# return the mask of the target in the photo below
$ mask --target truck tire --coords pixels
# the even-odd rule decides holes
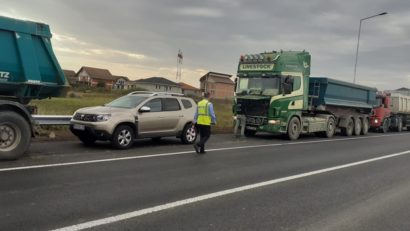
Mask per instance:
[[[119,149],[127,149],[131,147],[133,145],[135,136],[134,133],[133,129],[129,126],[125,125],[119,125],[115,130],[112,137],[111,141],[114,147],[118,148]]]
[[[298,139],[300,135],[300,131],[301,125],[299,119],[297,117],[293,117],[290,121],[288,125],[287,134],[289,139],[292,140],[296,140]]]
[[[361,134],[362,130],[362,123],[360,118],[358,118],[354,120],[354,134],[355,136],[359,136]]]
[[[181,139],[182,143],[187,144],[193,144],[197,138],[197,136],[198,134],[196,129],[195,126],[192,126],[192,123],[187,123],[189,124],[186,124],[183,130],[181,135]]]
[[[389,130],[389,126],[388,121],[389,120],[385,119],[382,124],[381,128],[380,129],[382,133],[387,133]]]
[[[326,127],[326,131],[320,132],[317,134],[321,137],[328,138],[332,138],[334,136],[335,132],[336,125],[335,124],[335,119],[332,117],[330,117],[327,122]]]
[[[368,133],[369,129],[369,122],[367,118],[364,118],[363,121],[362,125],[362,129],[361,133],[362,135],[366,135]]]
[[[397,132],[402,132],[403,126],[401,118],[398,123],[397,130]]]
[[[353,133],[354,127],[354,123],[352,118],[349,118],[347,122],[346,127],[342,127],[341,130],[342,134],[345,136],[351,136]]]
[[[31,130],[29,124],[24,117],[19,114],[15,112],[9,111],[2,111],[0,115],[0,159],[5,160],[13,160],[18,158],[24,154],[27,150],[30,144],[31,140]]]

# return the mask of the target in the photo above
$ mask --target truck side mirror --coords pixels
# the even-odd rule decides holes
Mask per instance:
[[[291,76],[287,76],[284,80],[282,84],[283,94],[284,95],[290,94],[292,92],[293,88],[293,78]]]

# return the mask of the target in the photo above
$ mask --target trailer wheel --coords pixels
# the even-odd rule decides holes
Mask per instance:
[[[400,118],[398,124],[397,128],[397,132],[402,132],[403,126],[402,121]]]
[[[368,133],[369,129],[369,123],[368,119],[364,118],[363,121],[361,134],[364,135],[366,135]]]
[[[354,129],[354,134],[355,136],[359,136],[361,134],[362,130],[362,123],[360,119],[361,118],[358,118],[353,121],[355,122]]]
[[[342,128],[341,129],[342,134],[346,136],[351,136],[353,134],[354,124],[354,123],[352,118],[349,118],[347,122],[347,123],[346,127]]]
[[[383,133],[387,133],[389,130],[389,126],[388,121],[386,118],[383,122],[381,129],[382,134]]]
[[[290,121],[288,125],[288,129],[287,134],[289,139],[292,140],[297,140],[299,137],[300,133],[300,129],[301,127],[299,119],[297,117],[293,117]]]
[[[3,111],[0,115],[0,159],[5,160],[12,160],[18,158],[25,153],[28,148],[30,144],[31,138],[31,131],[29,123],[19,114],[15,112],[7,111]]]

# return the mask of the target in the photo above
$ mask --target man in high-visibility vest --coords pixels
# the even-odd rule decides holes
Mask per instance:
[[[205,97],[199,102],[198,103],[197,109],[194,118],[194,123],[200,135],[200,141],[193,145],[196,152],[202,154],[206,153],[205,150],[205,144],[210,137],[211,133],[211,123],[212,125],[216,124],[216,117],[214,112],[213,105],[210,101],[209,103],[210,93],[208,92],[204,92],[203,96]]]

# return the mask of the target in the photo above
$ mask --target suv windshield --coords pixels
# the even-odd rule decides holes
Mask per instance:
[[[130,108],[134,108],[140,104],[140,103],[146,99],[148,98],[144,96],[132,95],[128,95],[121,97],[105,105],[108,107]]]
[[[280,76],[276,76],[278,77],[268,77],[270,78],[265,77],[243,78],[239,78],[237,90],[237,94],[247,94],[266,95],[270,95],[274,96],[279,94],[280,84]]]

